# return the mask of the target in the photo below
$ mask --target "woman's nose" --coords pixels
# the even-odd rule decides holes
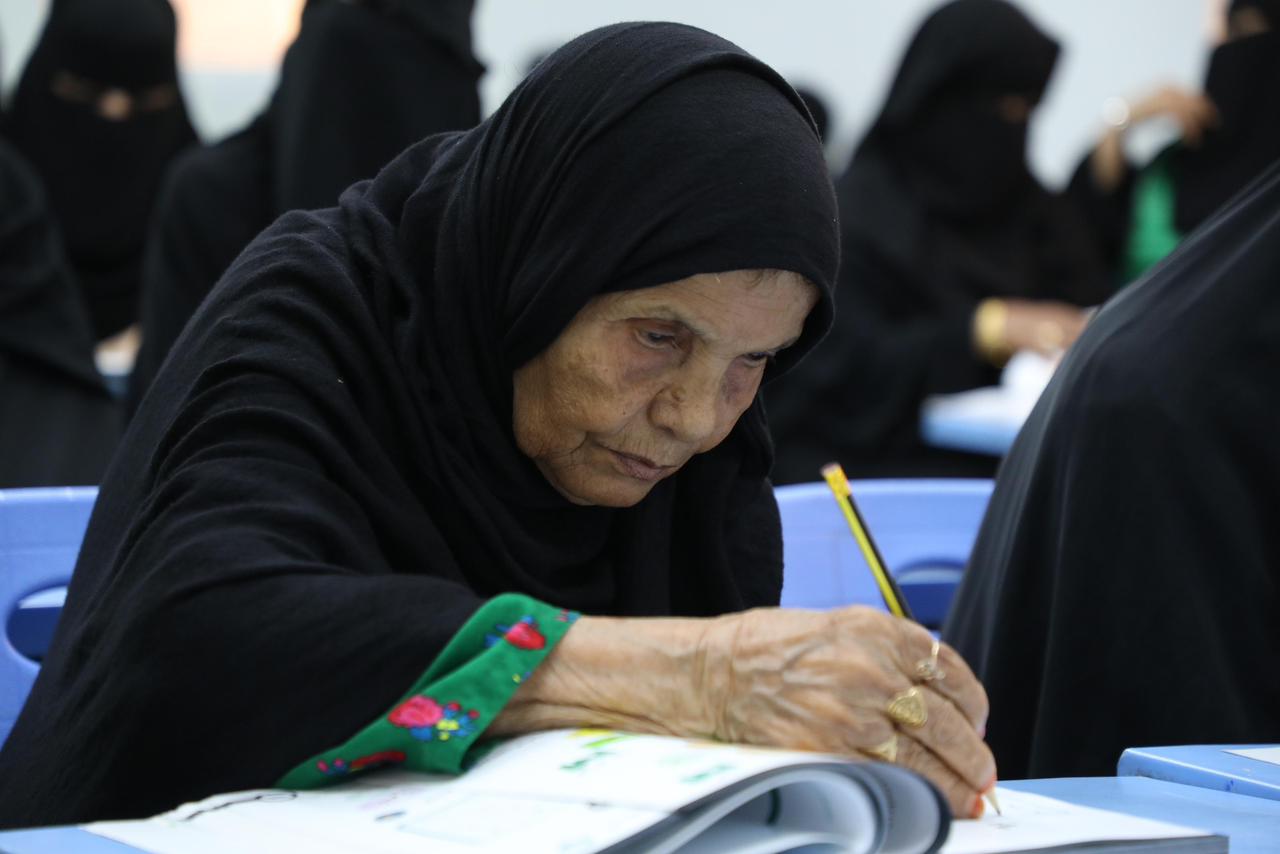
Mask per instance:
[[[651,418],[657,427],[667,432],[680,441],[692,444],[699,444],[715,434],[718,426],[720,395],[720,384],[717,378],[693,376],[680,377],[657,396],[652,408]]]

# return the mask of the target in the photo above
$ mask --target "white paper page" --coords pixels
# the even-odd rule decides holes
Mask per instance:
[[[1003,817],[992,811],[979,820],[954,821],[949,838],[941,854],[977,854],[1025,850],[1105,840],[1138,840],[1188,837],[1206,834],[1201,831],[1138,817],[1080,806],[1033,794],[998,787],[998,799],[1003,810]]]
[[[559,730],[525,737],[499,747],[470,770],[458,783],[469,790],[513,794],[535,791],[542,798],[598,802],[640,809],[670,812],[760,772],[798,763],[842,762],[824,754],[759,749],[670,737],[640,736],[601,730]]]
[[[1241,749],[1239,750],[1230,750],[1226,752],[1243,757],[1261,761],[1276,765],[1280,765],[1280,746],[1273,747]]]
[[[297,850],[318,854],[359,851],[363,854],[419,854],[426,849],[437,854],[466,854],[520,850],[556,851],[568,854],[593,851],[624,840],[663,819],[666,813],[461,791],[454,782],[435,786],[422,782],[424,776],[391,771],[333,789],[305,793],[293,800],[271,791],[223,794],[148,820],[94,823],[85,829],[147,851],[199,854],[233,851],[251,854]]]
[[[358,850],[379,854],[421,851],[425,840],[440,854],[520,848],[566,852],[593,850],[633,836],[678,809],[745,778],[795,762],[813,763],[833,759],[819,754],[765,750],[680,739],[591,730],[560,730],[525,737],[498,747],[462,777],[432,776],[403,771],[384,771],[356,778],[330,788],[298,793],[270,790],[220,795],[145,821],[97,823],[87,830],[147,850],[274,851],[303,844],[310,852]]]

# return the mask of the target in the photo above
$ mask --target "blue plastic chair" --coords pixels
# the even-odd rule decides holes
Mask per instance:
[[[48,488],[0,490],[0,618],[4,619],[0,627],[0,746],[5,741],[38,673],[38,666],[20,653],[11,641],[9,625],[20,601],[34,593],[68,584],[97,493],[96,487],[58,487]]]
[[[961,577],[991,495],[992,481],[985,479],[854,480],[851,485],[856,502],[884,558],[920,623],[939,628]],[[875,583],[839,508],[825,482],[778,487],[776,492],[782,519],[784,555],[783,606],[824,609],[854,604],[885,608]]]

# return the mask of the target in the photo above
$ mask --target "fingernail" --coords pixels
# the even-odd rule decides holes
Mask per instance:
[[[972,819],[978,819],[982,817],[985,809],[985,804],[981,795],[976,795],[974,801],[973,806],[970,811],[969,816]]]
[[[984,722],[977,727],[977,732],[981,738],[985,739],[986,731],[986,723]]]
[[[993,790],[997,784],[997,774],[993,772],[988,784],[982,788],[981,792],[984,794]]]

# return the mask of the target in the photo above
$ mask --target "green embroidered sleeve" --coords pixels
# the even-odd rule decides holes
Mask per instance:
[[[488,601],[468,621],[396,705],[345,742],[308,759],[276,782],[278,788],[309,789],[327,785],[351,774],[377,766],[396,765],[425,772],[459,773],[468,752],[475,746],[480,734],[499,714],[521,684],[545,658],[579,614],[550,606],[520,594],[504,594]]]

